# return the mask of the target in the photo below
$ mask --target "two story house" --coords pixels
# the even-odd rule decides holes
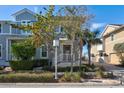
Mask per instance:
[[[0,20],[0,65],[5,66],[9,66],[9,62],[7,61],[12,60],[13,60],[14,57],[12,53],[11,48],[12,43],[16,41],[16,42],[20,40],[24,39],[30,35],[31,35],[33,34],[29,31],[25,31],[14,28],[10,25],[13,23],[26,25],[28,24],[32,24],[32,23],[37,21],[36,16],[35,18],[35,14],[34,12],[30,10],[25,8],[26,9],[23,9],[11,15],[13,16],[15,20],[11,21],[12,20]],[[73,47],[72,44],[73,44],[71,40],[64,40],[64,42],[59,44],[61,45],[58,48],[58,60],[61,64],[61,62],[66,62],[71,60],[73,51]],[[35,59],[49,59],[50,61],[54,63],[54,50],[52,51],[48,51],[47,49],[47,45],[42,45],[41,47],[36,49]],[[57,32],[59,37],[59,34],[61,38],[60,32],[61,34],[61,30],[60,28]],[[74,57],[78,55],[78,51],[77,54],[73,55],[73,58],[76,59],[76,57]],[[60,27],[61,29],[61,26]]]
[[[120,64],[119,59],[119,58],[116,54],[116,53],[113,48],[114,48],[114,45],[118,43],[123,43],[124,41],[124,25],[122,24],[111,24],[107,25],[101,35],[101,37],[103,41],[102,47],[100,51],[94,46],[96,46],[98,45],[92,46],[92,54],[96,55],[95,56],[95,61],[98,62],[99,62],[99,58],[100,58],[102,57],[104,61],[105,62],[109,64]],[[101,52],[101,56],[100,54]]]

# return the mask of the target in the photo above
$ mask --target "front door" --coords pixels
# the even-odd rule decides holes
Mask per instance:
[[[63,59],[64,61],[68,61],[71,60],[71,45],[63,45]]]

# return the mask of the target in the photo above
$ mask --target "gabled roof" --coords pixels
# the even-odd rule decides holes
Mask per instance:
[[[12,14],[13,17],[14,15],[14,17],[24,12],[27,12],[34,15],[36,14],[32,11],[26,8],[25,8],[21,10],[16,12],[17,13]]]
[[[104,30],[101,34],[102,38],[105,32],[106,32],[108,27],[111,26],[114,28],[115,28],[115,29],[111,31],[111,32],[106,34],[105,36],[110,34],[121,29],[122,28],[124,28],[124,24],[110,24],[106,25],[106,26]]]

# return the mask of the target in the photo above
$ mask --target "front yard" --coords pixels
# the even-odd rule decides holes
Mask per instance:
[[[105,72],[103,68],[104,67],[94,65],[90,66],[86,64],[85,64],[81,66],[81,72],[79,72],[79,67],[74,67],[74,72],[72,73],[70,73],[70,67],[64,67],[58,68],[58,78],[56,81],[54,78],[54,67],[45,67],[41,70],[15,70],[8,72],[7,70],[7,72],[3,70],[1,70],[0,75],[0,83],[88,83],[85,81],[92,82],[90,81],[99,83],[97,81],[108,80],[109,78],[109,80],[113,80],[117,77],[113,75],[113,74],[109,72]],[[96,81],[94,80],[98,80]]]

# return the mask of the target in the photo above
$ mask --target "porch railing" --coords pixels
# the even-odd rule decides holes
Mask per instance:
[[[73,61],[73,55],[69,54],[60,54],[58,57],[58,62],[69,62]]]

